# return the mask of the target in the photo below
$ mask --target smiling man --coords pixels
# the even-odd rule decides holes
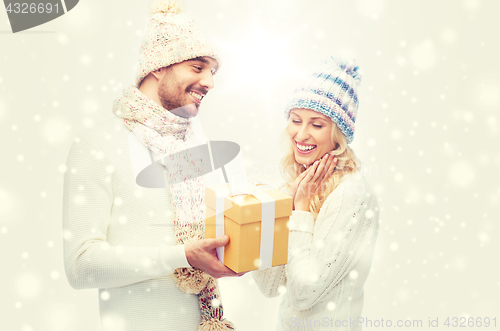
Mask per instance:
[[[217,260],[215,249],[228,244],[229,238],[204,239],[204,185],[201,177],[184,181],[186,172],[202,173],[204,159],[190,154],[190,148],[197,145],[194,120],[206,95],[214,86],[213,76],[218,68],[218,57],[206,36],[182,14],[176,1],[159,0],[151,2],[149,27],[140,51],[138,72],[135,86],[125,89],[123,96],[116,100],[113,110],[116,116],[77,138],[68,155],[64,187],[63,217],[65,269],[70,285],[77,289],[99,288],[99,302],[102,330],[143,331],[175,330],[179,331],[212,330],[234,330],[232,324],[223,318],[223,312],[216,278],[237,275]],[[144,168],[161,159],[166,189],[143,188],[137,184],[136,177]]]
[[[170,111],[171,113],[184,118],[189,118],[197,115],[201,102],[210,89],[214,88],[213,76],[216,72],[218,68],[218,64],[216,60],[210,57],[198,57],[188,60],[155,70],[148,75],[141,84],[139,90],[144,94],[154,101]]]

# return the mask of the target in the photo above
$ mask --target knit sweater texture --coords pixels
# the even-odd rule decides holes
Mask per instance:
[[[152,163],[152,155],[125,126],[120,118],[113,118],[75,139],[68,156],[64,184],[63,218],[64,256],[66,275],[71,286],[76,289],[99,289],[99,303],[102,331],[120,330],[131,331],[197,330],[201,320],[197,296],[183,292],[174,284],[172,273],[177,268],[190,266],[186,258],[183,245],[177,245],[174,235],[173,222],[174,213],[169,189],[144,188],[136,184],[135,178],[140,171]]]
[[[379,209],[376,197],[368,182],[358,173],[346,175],[336,189],[328,196],[315,221],[311,213],[304,211],[293,211],[289,224],[289,257],[287,266],[279,266],[253,272],[254,279],[263,294],[268,297],[274,297],[284,293],[279,309],[278,325],[275,330],[342,330],[359,331],[362,327],[354,322],[362,314],[364,285],[370,271],[374,248],[378,230]]]

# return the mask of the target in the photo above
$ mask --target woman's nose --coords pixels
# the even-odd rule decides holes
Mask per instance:
[[[299,130],[297,134],[297,139],[300,141],[304,141],[308,139],[310,135],[308,129],[306,125],[302,125]]]

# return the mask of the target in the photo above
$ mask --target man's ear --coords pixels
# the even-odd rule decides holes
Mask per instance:
[[[164,67],[151,72],[152,75],[158,80],[160,80],[165,76],[166,72],[166,68]]]

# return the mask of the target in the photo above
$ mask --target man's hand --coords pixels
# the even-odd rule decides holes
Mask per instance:
[[[244,273],[239,274],[226,267],[222,262],[217,259],[216,252],[216,248],[226,246],[229,242],[229,236],[226,235],[215,239],[205,239],[196,241],[185,245],[186,258],[191,266],[199,269],[207,273],[216,278],[227,277],[238,277],[243,275]]]

